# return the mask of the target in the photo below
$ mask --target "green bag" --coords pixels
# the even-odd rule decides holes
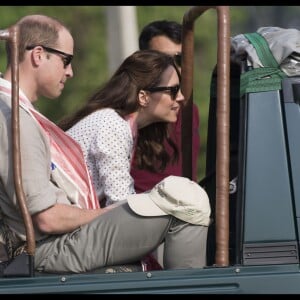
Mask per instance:
[[[253,69],[241,74],[240,91],[240,96],[242,96],[246,93],[255,92],[260,92],[274,90],[280,90],[282,87],[281,83],[283,78],[288,77],[280,68],[270,49],[268,44],[264,37],[260,33],[254,32],[256,33],[248,33],[244,35],[254,47],[260,60],[264,67]]]

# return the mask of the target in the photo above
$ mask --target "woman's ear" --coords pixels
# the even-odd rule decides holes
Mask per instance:
[[[143,90],[140,90],[138,96],[138,101],[140,105],[140,106],[145,107],[147,107],[149,102],[149,96],[147,92]]]

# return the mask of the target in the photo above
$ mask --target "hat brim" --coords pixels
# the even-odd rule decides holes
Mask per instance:
[[[131,194],[127,196],[128,203],[131,209],[137,214],[143,216],[158,216],[167,215],[167,213],[166,213],[162,210],[153,202],[151,198],[151,194],[148,192],[144,192],[146,193],[135,194]]]

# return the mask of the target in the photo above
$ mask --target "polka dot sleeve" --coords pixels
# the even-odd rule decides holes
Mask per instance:
[[[132,178],[130,175],[130,167],[133,144],[131,130],[128,123],[122,118],[112,109],[102,109],[90,115],[82,120],[67,132],[81,144],[87,163],[88,168],[91,174],[99,199],[106,198],[106,205],[119,201],[125,200],[127,195],[135,192]]]

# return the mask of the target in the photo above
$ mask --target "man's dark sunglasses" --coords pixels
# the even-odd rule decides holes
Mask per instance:
[[[181,53],[175,53],[177,54],[173,55],[173,58],[177,66],[181,67],[182,55]]]
[[[59,55],[62,59],[64,67],[65,68],[70,64],[73,58],[73,55],[69,54],[66,53],[56,49],[48,47],[41,45],[34,45],[36,46],[31,45],[33,46],[28,46],[27,45],[26,50],[31,50],[38,46],[41,47],[48,52],[51,53]]]
[[[168,86],[166,87],[162,86],[156,87],[145,89],[146,90],[150,92],[150,93],[166,91],[170,91],[170,93],[172,100],[175,100],[180,89],[180,85],[178,84],[174,86]]]

